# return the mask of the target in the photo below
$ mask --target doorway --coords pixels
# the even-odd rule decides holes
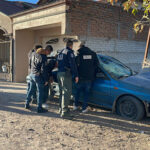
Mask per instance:
[[[11,81],[11,74],[10,59],[10,41],[9,37],[4,36],[6,33],[4,30],[0,29],[0,80],[9,81]]]

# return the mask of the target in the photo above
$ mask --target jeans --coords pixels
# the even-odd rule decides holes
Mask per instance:
[[[37,99],[36,92],[37,90],[36,85],[33,90],[32,97],[35,101]],[[31,82],[31,78],[30,81],[27,82],[27,94],[29,91],[30,87],[32,80]]]
[[[27,97],[26,104],[29,104],[31,101],[32,94],[36,86],[37,88],[37,101],[38,109],[41,109],[42,107],[43,100],[44,94],[44,81],[41,76],[37,76],[32,74],[30,75],[31,79],[30,85],[31,83],[29,90],[27,94]]]
[[[76,83],[75,90],[75,96],[74,94],[75,98],[75,106],[78,107],[79,103],[80,94],[82,93],[83,95],[83,101],[82,110],[85,110],[87,108],[88,104],[87,104],[89,96],[89,94],[92,82],[90,81],[80,81],[77,85]]]

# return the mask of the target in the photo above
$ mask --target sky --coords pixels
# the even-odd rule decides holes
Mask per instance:
[[[39,1],[37,0],[7,0],[10,1],[21,1],[33,3],[37,3]]]
[[[33,3],[37,3],[39,1],[37,0],[7,0],[10,1],[21,1]],[[98,0],[93,0],[96,1]]]

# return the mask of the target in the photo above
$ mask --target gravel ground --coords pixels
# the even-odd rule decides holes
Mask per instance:
[[[69,120],[64,120],[59,117],[58,112],[58,105],[57,101],[50,101],[49,104],[50,105],[49,112],[45,114],[36,114],[36,105],[32,105],[31,111],[25,110],[24,107],[24,101],[26,97],[26,84],[10,83],[4,82],[0,82],[0,150],[150,150],[150,118],[146,118],[139,122],[134,122],[126,120],[114,114],[110,111],[96,108],[92,109],[86,114],[81,114],[80,111],[73,114],[77,115],[73,121]]]

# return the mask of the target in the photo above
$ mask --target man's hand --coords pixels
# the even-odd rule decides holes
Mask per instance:
[[[45,86],[49,85],[48,84],[48,82],[45,82]]]
[[[78,83],[79,81],[79,77],[76,77],[75,79],[75,83]]]

